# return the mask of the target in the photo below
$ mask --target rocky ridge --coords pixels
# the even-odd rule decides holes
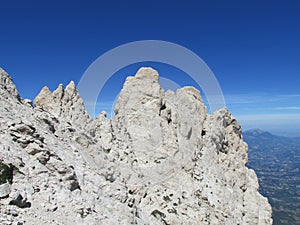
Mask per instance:
[[[157,71],[150,68],[141,68],[136,75],[127,78],[116,104],[114,118],[108,119],[103,111],[95,120],[90,118],[73,81],[64,89],[61,84],[53,93],[45,86],[33,102],[22,99],[8,74],[0,68],[0,152],[0,224],[164,224],[272,224],[271,209],[267,199],[259,194],[256,173],[245,166],[248,160],[247,145],[242,138],[241,127],[225,108],[208,115],[198,90],[192,87],[184,87],[175,93],[169,90],[165,92],[159,85]]]

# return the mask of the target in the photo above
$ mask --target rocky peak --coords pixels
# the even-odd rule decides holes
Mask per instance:
[[[116,104],[114,118],[108,119],[104,111],[93,122],[84,109],[83,102],[73,81],[65,89],[61,84],[53,93],[45,86],[34,101],[34,109],[23,104],[15,104],[17,97],[8,102],[1,92],[0,102],[7,102],[6,108],[0,106],[0,199],[0,224],[52,224],[156,224],[160,225],[171,224],[224,224],[272,224],[271,209],[267,199],[258,193],[258,181],[254,171],[246,167],[248,146],[242,139],[241,127],[233,116],[224,108],[209,115],[198,90],[192,87],[185,87],[174,91],[163,91],[158,82],[158,72],[150,68],[141,68],[136,75],[127,78]],[[17,92],[7,74],[3,80],[1,75],[1,88],[14,97]]]
[[[135,78],[148,79],[152,79],[156,81],[157,83],[158,81],[159,75],[157,71],[150,67],[141,67],[137,72],[135,76]]]
[[[65,91],[67,96],[69,96],[71,98],[77,98],[79,94],[78,94],[76,85],[75,85],[74,81],[72,81],[66,86],[66,90]]]
[[[42,109],[52,114],[56,117],[62,121],[69,122],[80,128],[88,124],[92,121],[88,114],[85,110],[83,101],[77,91],[76,84],[72,81],[66,86],[65,90],[61,83],[56,90],[52,93],[48,87],[44,87],[37,96],[34,101],[34,107]]]
[[[51,111],[52,109],[51,107],[49,110],[48,106],[49,107],[47,103],[51,102],[52,98],[52,93],[48,87],[46,86],[42,88],[42,89],[38,95],[35,99],[34,101],[34,105],[35,107],[39,107],[47,111]]]
[[[164,94],[162,89],[159,84],[158,79],[158,72],[151,68],[141,68],[135,76],[131,76],[127,77],[127,78],[119,96],[117,102],[115,106],[115,114],[119,113],[124,114],[124,113],[129,114],[133,111],[138,111],[138,107],[139,108],[149,107],[149,111],[153,104],[154,110],[158,111],[160,104],[161,98]],[[125,111],[118,112],[120,109]],[[153,100],[151,103],[149,101],[150,99]],[[156,103],[156,108],[154,105]]]
[[[11,97],[18,100],[19,101],[21,100],[20,96],[10,76],[0,67],[0,93],[1,95],[6,97],[7,98]]]

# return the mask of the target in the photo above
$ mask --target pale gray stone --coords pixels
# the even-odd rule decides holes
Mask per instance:
[[[30,101],[21,99],[16,88],[7,73],[1,69],[0,90],[0,119],[0,160],[7,164],[13,164],[13,181],[9,189],[8,197],[1,200],[1,211],[5,212],[18,209],[18,221],[25,221],[29,224],[213,224],[272,224],[271,207],[267,199],[258,192],[258,182],[255,172],[247,168],[248,154],[247,144],[243,141],[240,126],[234,117],[225,109],[220,109],[212,114],[208,113],[198,90],[192,87],[185,87],[175,91],[164,91],[158,83],[159,73],[151,68],[141,68],[136,75],[127,78],[115,106],[115,116],[108,120],[104,111],[93,121],[88,114],[73,81],[65,88],[61,84],[53,93],[45,86],[34,100],[34,107],[29,107]],[[4,214],[0,214],[0,221],[15,221]]]
[[[10,184],[8,183],[3,183],[5,184],[1,184],[0,187],[0,198],[4,198],[8,196],[10,193]]]

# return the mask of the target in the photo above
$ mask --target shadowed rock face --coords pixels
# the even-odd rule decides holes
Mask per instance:
[[[1,70],[0,97],[2,107],[0,109],[0,157],[2,168],[11,168],[13,172],[12,180],[0,185],[1,200],[0,209],[0,224],[8,224],[15,222],[30,224],[200,224],[272,224],[271,208],[266,198],[259,194],[256,173],[245,166],[247,162],[247,145],[242,139],[240,125],[225,108],[208,115],[198,90],[192,87],[184,87],[175,93],[171,91],[164,92],[158,82],[158,72],[150,68],[141,68],[135,76],[127,78],[115,107],[115,116],[108,120],[103,112],[94,121],[89,117],[73,82],[64,89],[61,84],[53,93],[47,87],[43,88],[34,101],[33,107],[20,97],[10,78],[5,71]]]

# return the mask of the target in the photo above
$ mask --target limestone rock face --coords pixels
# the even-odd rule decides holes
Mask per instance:
[[[87,113],[84,108],[83,102],[78,93],[74,82],[72,80],[67,86],[65,90],[61,83],[56,90],[52,93],[48,87],[44,87],[35,99],[34,102],[34,107],[39,108],[52,114],[61,121],[69,122],[75,126],[73,127],[78,127],[84,129],[86,125],[92,122],[90,117]]]
[[[4,99],[12,98],[16,100],[20,100],[20,97],[18,92],[13,82],[12,81],[11,77],[0,67],[0,90],[1,98],[6,98]]]
[[[0,112],[0,224],[163,224],[272,224],[271,209],[267,199],[259,194],[257,177],[254,171],[246,167],[247,159],[247,144],[242,140],[241,127],[225,108],[208,115],[198,89],[191,87],[185,87],[176,91],[163,91],[159,84],[157,71],[150,68],[141,68],[136,75],[127,78],[115,107],[115,116],[110,119],[106,118],[106,112],[101,113],[94,121],[89,117],[73,81],[64,89],[61,84],[53,93],[45,86],[34,101],[34,108],[29,100],[21,99],[8,74],[1,69],[0,96],[1,105]]]

